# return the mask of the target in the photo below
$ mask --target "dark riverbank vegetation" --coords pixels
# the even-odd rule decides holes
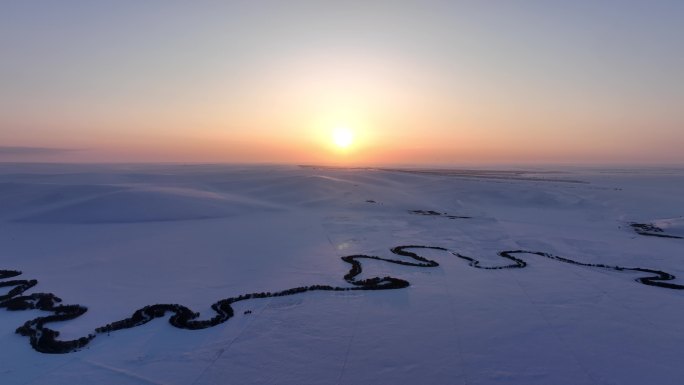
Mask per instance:
[[[502,265],[484,266],[476,259],[442,247],[415,245],[392,247],[391,253],[406,259],[392,259],[369,255],[352,255],[341,257],[342,261],[352,265],[343,278],[350,286],[313,285],[296,287],[276,292],[256,292],[222,299],[210,305],[216,315],[207,319],[200,319],[200,314],[180,304],[153,304],[134,311],[130,317],[109,323],[101,327],[96,328],[94,332],[80,338],[66,341],[58,340],[59,332],[45,326],[47,324],[75,319],[86,312],[87,308],[81,305],[63,305],[61,299],[52,293],[37,293],[22,295],[38,284],[38,280],[8,280],[0,281],[0,287],[12,288],[5,294],[0,296],[0,307],[13,311],[36,309],[48,312],[52,314],[27,321],[15,331],[19,334],[28,338],[33,349],[43,353],[69,353],[83,348],[98,335],[143,325],[153,320],[170,314],[169,323],[175,327],[183,329],[202,329],[212,327],[225,322],[234,316],[233,303],[254,299],[295,295],[312,291],[332,291],[389,290],[406,288],[411,284],[404,279],[388,276],[356,279],[363,271],[361,260],[374,260],[401,265],[425,268],[440,266],[437,262],[418,255],[415,251],[427,249],[444,251],[468,262],[471,267],[489,270],[523,268],[527,266],[527,262],[520,258],[521,254],[534,255],[573,265],[619,271],[646,273],[646,275],[635,279],[640,284],[667,289],[684,290],[684,285],[667,282],[674,280],[675,276],[664,271],[646,268],[587,263],[577,261],[543,252],[520,250],[503,251],[497,254],[511,263]],[[0,270],[0,279],[13,278],[22,274],[19,270]]]

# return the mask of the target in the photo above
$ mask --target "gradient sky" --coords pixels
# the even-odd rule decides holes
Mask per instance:
[[[0,1],[0,161],[195,162],[267,162],[353,164],[585,163],[684,164],[684,1],[336,1],[25,1]],[[330,141],[331,130],[344,125],[355,131],[356,143],[345,151],[335,150]]]

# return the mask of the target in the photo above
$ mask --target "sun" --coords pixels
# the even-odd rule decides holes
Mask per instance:
[[[334,143],[337,147],[342,148],[342,149],[347,148],[353,144],[354,140],[354,135],[352,131],[348,128],[344,127],[341,127],[334,130],[332,135],[332,139]]]

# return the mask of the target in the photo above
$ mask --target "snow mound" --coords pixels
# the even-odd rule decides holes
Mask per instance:
[[[124,223],[191,220],[217,218],[244,214],[274,207],[244,197],[221,194],[201,190],[171,187],[146,187],[131,187],[102,194],[93,195],[91,190],[70,191],[77,196],[71,196],[61,204],[57,203],[42,208],[33,213],[15,220],[16,222],[89,224],[96,223]],[[84,196],[78,196],[80,192]]]
[[[357,183],[343,178],[318,175],[286,175],[267,178],[263,177],[257,177],[237,183],[233,181],[222,181],[211,185],[216,189],[257,198],[269,202],[281,205],[303,207],[326,207],[347,203],[351,201],[364,201],[358,191],[354,191]]]
[[[652,223],[666,233],[673,236],[684,237],[684,217],[675,218],[661,219],[653,220]]]
[[[126,189],[125,187],[110,185],[88,184],[75,184],[71,185],[67,184],[49,183],[0,183],[0,198],[2,202],[0,206],[0,217],[6,217],[10,218],[18,216],[25,216],[34,212],[65,205],[65,204],[104,194],[108,194]]]

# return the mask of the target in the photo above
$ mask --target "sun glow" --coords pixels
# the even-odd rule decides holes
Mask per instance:
[[[332,139],[335,145],[340,148],[347,148],[353,144],[354,140],[354,136],[353,132],[349,129],[345,127],[341,127],[334,130],[332,135]]]

